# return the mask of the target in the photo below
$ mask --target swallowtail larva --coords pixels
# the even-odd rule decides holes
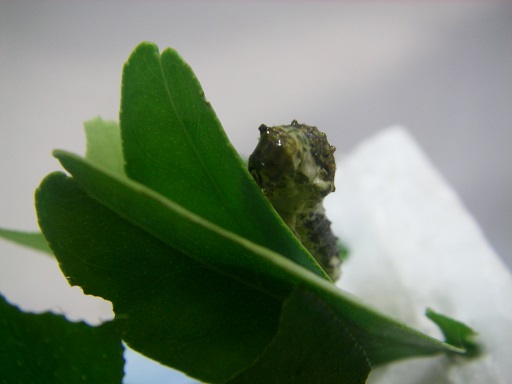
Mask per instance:
[[[337,237],[331,232],[331,222],[326,218],[323,203],[324,197],[335,190],[334,179],[336,168],[334,156],[335,147],[329,144],[325,135],[315,127],[300,124],[294,119],[290,125],[270,127],[263,125],[259,126],[260,136],[259,141],[249,160],[249,170],[255,180],[280,216],[301,242],[324,269],[333,281],[339,279],[341,260]]]

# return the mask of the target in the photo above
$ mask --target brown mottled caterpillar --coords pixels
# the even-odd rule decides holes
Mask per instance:
[[[290,125],[270,127],[263,125],[259,126],[260,136],[259,141],[249,160],[249,170],[255,180],[280,216],[301,242],[324,269],[333,281],[339,279],[341,260],[337,237],[331,232],[331,222],[326,218],[323,203],[324,197],[335,190],[334,179],[336,168],[334,155],[335,148],[328,143],[326,136],[315,127],[300,124],[294,119]]]

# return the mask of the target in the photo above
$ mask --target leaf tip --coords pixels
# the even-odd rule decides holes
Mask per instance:
[[[147,41],[142,41],[144,42],[139,43],[136,47],[132,52],[128,60],[125,64],[125,66],[129,66],[131,62],[135,57],[151,55],[160,56],[159,49],[159,47],[155,43]]]
[[[461,322],[439,313],[430,308],[427,308],[425,315],[439,327],[445,338],[446,343],[463,350],[463,354],[468,357],[474,357],[480,354],[480,346],[475,340],[478,333],[468,326]]]

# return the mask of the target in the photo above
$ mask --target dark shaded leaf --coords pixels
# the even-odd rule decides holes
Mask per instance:
[[[312,383],[333,384],[359,384],[364,383],[371,369],[371,364],[363,348],[357,342],[341,318],[337,316],[323,301],[305,289],[297,288],[284,303],[279,332],[262,357],[248,370],[228,383],[233,384],[271,383],[280,384],[308,384]]]
[[[81,323],[74,323],[67,320],[62,316],[50,313],[36,314],[24,313],[0,296],[0,382],[6,383],[122,383],[124,360],[121,338],[113,322],[105,323],[96,327]]]
[[[241,284],[221,270],[216,270],[191,258],[124,220],[89,197],[77,186],[75,181],[57,172],[45,178],[37,194],[38,214],[41,226],[58,258],[61,268],[72,284],[81,285],[85,292],[103,297],[113,302],[116,319],[123,322],[124,338],[131,347],[162,363],[209,382],[223,382],[235,373],[243,370],[256,359],[274,335],[279,318],[280,302],[274,297]]]

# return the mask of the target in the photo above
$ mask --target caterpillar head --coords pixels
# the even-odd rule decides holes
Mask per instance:
[[[335,162],[333,154],[336,149],[328,143],[326,136],[315,127],[300,124],[295,120],[289,125],[270,127],[263,125],[259,126],[260,138],[257,146],[249,159],[249,170],[258,184],[270,200],[284,211],[294,211],[300,206],[312,206],[320,201],[328,194],[334,190]]]

